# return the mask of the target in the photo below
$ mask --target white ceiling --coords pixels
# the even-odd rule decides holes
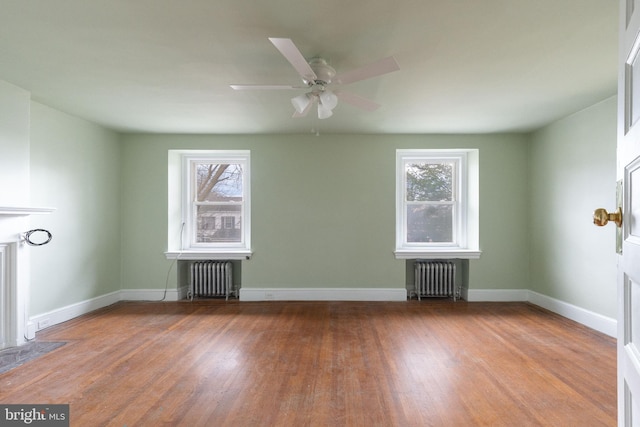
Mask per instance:
[[[171,133],[305,133],[316,127],[323,133],[469,133],[529,131],[616,94],[617,4],[615,0],[185,0],[0,0],[0,78],[30,91],[36,101],[118,130]],[[366,112],[341,102],[330,119],[292,118],[293,108],[289,100],[296,91],[233,91],[229,84],[300,84],[298,74],[269,41],[268,37],[291,38],[306,57],[324,56],[339,73],[394,54],[401,70],[345,87],[349,91],[383,104],[376,112]]]

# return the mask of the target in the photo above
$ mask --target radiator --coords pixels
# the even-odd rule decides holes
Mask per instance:
[[[415,291],[419,301],[421,297],[453,297],[454,301],[456,300],[456,291],[455,284],[456,266],[454,262],[448,261],[425,261],[419,260],[415,262]]]
[[[191,300],[195,296],[208,297],[218,297],[225,296],[227,300],[232,289],[232,263],[229,261],[205,261],[201,262],[195,262],[190,265],[190,287],[189,296]]]

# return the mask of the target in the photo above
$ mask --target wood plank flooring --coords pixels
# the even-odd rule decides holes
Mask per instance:
[[[37,334],[37,341],[67,341],[65,346],[0,376],[0,403],[69,403],[71,426],[516,426],[616,426],[616,340],[527,303],[472,303],[435,300],[399,302],[275,302],[255,303],[213,300],[209,301],[150,303],[120,303],[48,329]]]

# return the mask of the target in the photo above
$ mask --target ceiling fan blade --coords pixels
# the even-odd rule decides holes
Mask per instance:
[[[355,94],[350,92],[338,91],[334,91],[335,94],[340,100],[367,111],[374,111],[380,107],[380,105],[368,99]]]
[[[285,38],[268,38],[280,52],[291,64],[305,81],[313,81],[317,79],[316,73],[312,70],[307,61],[295,45],[291,39]]]
[[[390,56],[370,64],[338,75],[334,78],[334,82],[341,84],[347,84],[367,79],[396,71],[400,69],[394,57]]]
[[[242,85],[233,84],[229,86],[235,90],[282,90],[303,89],[307,89],[307,87],[301,86],[300,87],[288,85],[256,85],[258,84]]]

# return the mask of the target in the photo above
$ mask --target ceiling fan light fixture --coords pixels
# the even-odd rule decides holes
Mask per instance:
[[[337,96],[334,93],[330,91],[324,91],[319,95],[320,101],[324,107],[329,108],[327,109],[332,110],[337,106],[338,100]]]
[[[318,103],[318,118],[321,119],[325,119],[330,117],[333,115],[332,110],[328,108],[321,103]]]
[[[307,108],[312,101],[311,100],[307,93],[302,94],[291,99],[291,102],[295,109],[299,114],[302,114]]]

